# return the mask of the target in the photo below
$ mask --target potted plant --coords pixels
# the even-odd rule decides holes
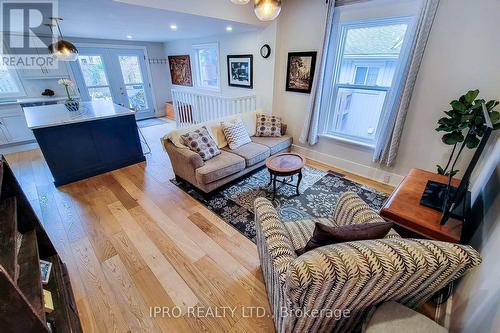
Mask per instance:
[[[70,92],[73,86],[73,82],[71,80],[67,79],[60,79],[58,82],[59,84],[64,86],[67,96],[67,100],[65,101],[65,105],[68,111],[78,111],[79,109],[79,101],[75,99],[72,98]]]
[[[457,100],[453,100],[450,104],[453,109],[445,111],[446,117],[439,119],[436,131],[446,132],[441,139],[443,143],[453,146],[452,151],[447,163],[444,167],[437,165],[437,170],[438,174],[449,176],[450,178],[460,171],[454,168],[464,148],[474,149],[478,146],[480,139],[484,134],[485,124],[482,108],[482,104],[485,103],[487,109],[495,130],[500,129],[500,113],[493,110],[500,102],[495,100],[486,101],[482,99],[476,99],[479,94],[479,90],[471,90]]]

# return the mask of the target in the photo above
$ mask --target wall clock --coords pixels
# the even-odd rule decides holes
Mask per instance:
[[[266,59],[270,57],[271,53],[271,47],[267,44],[266,44],[260,49],[260,53],[262,57]]]

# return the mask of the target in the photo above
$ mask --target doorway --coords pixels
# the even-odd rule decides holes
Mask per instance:
[[[87,101],[110,101],[114,103],[136,111],[136,118],[139,119],[154,117],[155,113],[150,82],[145,60],[146,59],[144,50],[140,49],[111,48],[79,47],[79,53],[78,60],[71,63],[76,83],[79,89],[82,100]]]

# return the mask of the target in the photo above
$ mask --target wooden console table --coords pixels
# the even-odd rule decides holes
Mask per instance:
[[[428,239],[459,243],[461,238],[462,226],[462,221],[450,217],[444,226],[439,224],[442,213],[431,208],[420,205],[420,200],[426,185],[429,180],[443,183],[447,183],[448,179],[447,177],[419,169],[412,169],[402,182],[392,194],[380,212],[380,215],[392,221],[398,226],[413,233]],[[458,186],[460,181],[459,179],[452,179],[452,186]]]

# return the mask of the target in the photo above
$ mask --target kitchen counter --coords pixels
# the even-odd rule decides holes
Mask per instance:
[[[93,101],[91,102],[80,102],[80,111],[71,112],[67,110],[64,104],[60,104],[40,106],[28,107],[23,108],[28,126],[31,129],[36,129],[71,124],[109,118],[132,115],[134,114],[134,112],[126,108],[110,102],[98,101]]]
[[[55,185],[59,186],[141,162],[145,161],[140,141],[134,112],[128,109],[109,102],[84,102],[80,104],[80,110],[75,112],[69,112],[63,104],[27,107],[23,108],[28,126],[33,132],[53,176]]]

